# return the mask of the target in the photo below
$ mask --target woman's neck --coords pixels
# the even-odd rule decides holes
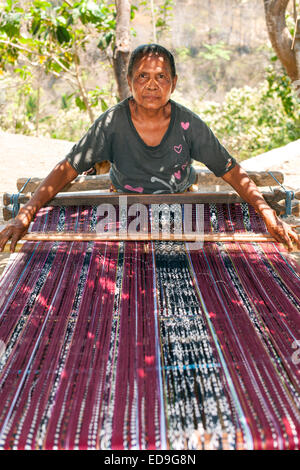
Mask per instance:
[[[155,147],[159,145],[168,129],[171,118],[171,103],[169,102],[162,108],[155,110],[148,110],[137,105],[135,101],[132,98],[129,102],[129,106],[132,122],[137,132],[146,145]]]
[[[166,119],[170,119],[171,113],[171,104],[169,100],[163,107],[156,109],[149,109],[142,106],[137,103],[133,98],[129,98],[129,105],[131,116],[134,121],[156,121],[154,122],[165,121]]]

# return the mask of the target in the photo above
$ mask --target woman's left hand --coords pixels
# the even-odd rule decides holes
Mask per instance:
[[[277,216],[275,211],[270,209],[269,211],[265,211],[262,216],[266,225],[268,231],[279,243],[283,243],[287,247],[288,251],[293,251],[293,242],[300,251],[300,235],[288,224],[283,221]]]
[[[234,167],[223,175],[222,179],[231,185],[243,199],[245,201],[252,205],[256,211],[263,219],[266,225],[268,231],[277,242],[282,243],[287,247],[288,251],[293,251],[293,242],[300,251],[300,237],[291,226],[280,219],[272,208],[266,202],[256,185],[238,163]]]

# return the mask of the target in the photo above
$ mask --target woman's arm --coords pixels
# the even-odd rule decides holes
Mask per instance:
[[[34,216],[38,211],[42,207],[50,200],[65,186],[70,182],[77,177],[78,173],[76,171],[67,160],[64,160],[59,163],[56,166],[43,181],[35,192],[31,199],[21,208],[18,214],[0,233],[0,252],[4,249],[5,245],[10,238],[11,240],[11,253],[15,250],[16,243],[26,232]]]
[[[245,171],[237,163],[235,167],[223,175],[222,179],[231,185],[244,200],[253,206],[257,213],[259,213],[263,219],[269,232],[277,241],[285,244],[290,252],[293,250],[293,241],[300,250],[300,237],[292,228],[292,227],[278,218],[275,211],[268,205],[254,182],[249,177]]]

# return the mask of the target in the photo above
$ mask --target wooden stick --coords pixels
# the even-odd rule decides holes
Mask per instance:
[[[128,233],[124,234],[99,233],[91,232],[93,233],[50,232],[45,233],[41,232],[32,232],[26,234],[17,244],[16,251],[18,251],[23,245],[25,241],[38,242],[55,242],[53,241],[68,242],[103,241],[107,242],[112,241],[153,241],[157,240],[164,241],[204,242],[270,242],[277,242],[270,234],[258,233],[207,233],[203,234],[195,233],[171,234],[155,233]],[[7,252],[9,251],[10,243],[8,243],[3,251]]]
[[[143,241],[161,240],[180,241],[207,241],[211,242],[222,241],[245,241],[264,240],[268,241],[271,239],[273,240],[272,236],[268,234],[254,233],[215,233],[202,234],[196,233],[168,234],[164,235],[163,233],[141,233],[143,232],[121,234],[101,233],[93,233],[89,232],[81,233],[59,232],[50,232],[46,233],[36,232],[32,232],[25,235],[22,239],[29,241],[66,241],[70,242],[75,241],[118,241],[122,240]]]
[[[107,232],[103,233],[99,232],[29,232],[24,235],[23,240],[32,241],[39,239],[48,241],[57,240],[61,237],[61,240],[74,241],[78,239],[83,240],[96,240],[96,238],[109,240],[111,235]],[[252,232],[231,233],[226,232],[222,233],[195,234],[193,231],[192,233],[174,234],[169,234],[173,237],[185,237],[184,241],[188,241],[189,238],[193,239],[196,237],[206,237],[208,241],[209,237],[244,237],[271,236],[268,234],[263,234]],[[144,240],[149,239],[149,237],[156,237],[156,234],[143,233],[137,232],[137,233],[132,235],[138,238],[140,237]],[[289,224],[292,229],[300,228],[300,224]],[[0,225],[0,232],[5,229],[6,225]],[[132,237],[130,233],[128,237]],[[161,237],[161,234],[157,235]]]

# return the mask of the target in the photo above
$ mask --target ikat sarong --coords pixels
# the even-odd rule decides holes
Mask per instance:
[[[299,391],[300,355],[300,269],[275,243],[206,243],[196,251],[184,242],[27,242],[20,253],[13,255],[0,283],[0,449],[299,449],[300,429]],[[205,204],[204,209],[204,231],[209,232],[265,232],[264,224],[248,204]],[[32,227],[33,231],[94,231],[97,222],[96,207],[48,207],[39,212]]]

